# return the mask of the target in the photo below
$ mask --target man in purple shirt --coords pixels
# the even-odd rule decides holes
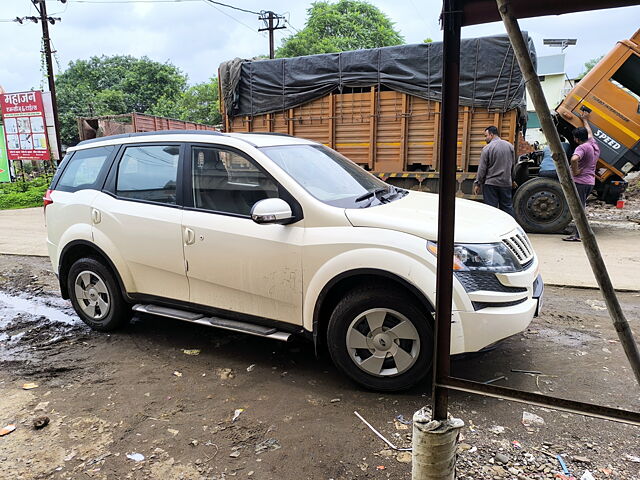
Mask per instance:
[[[585,208],[587,198],[594,188],[595,182],[595,173],[597,161],[600,155],[600,149],[593,136],[592,131],[588,122],[589,113],[583,112],[581,117],[584,127],[577,128],[573,131],[574,141],[578,144],[570,160],[572,176],[577,189],[580,200]],[[579,234],[576,228],[575,234],[562,239],[568,241],[581,242]]]

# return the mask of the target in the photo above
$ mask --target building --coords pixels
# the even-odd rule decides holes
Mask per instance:
[[[572,86],[572,82],[568,80],[565,71],[565,53],[546,56],[541,56],[537,58],[537,71],[545,97],[547,101],[548,108],[552,111],[561,103],[567,92],[571,90]],[[542,144],[548,143],[540,129],[540,123],[532,102],[527,91],[527,105],[528,119],[525,139],[532,144],[536,141]]]

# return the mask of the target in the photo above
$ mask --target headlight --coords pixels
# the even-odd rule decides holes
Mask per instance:
[[[500,243],[494,243],[490,244],[454,244],[454,256],[453,269],[456,271],[479,271],[501,273],[510,273],[518,271],[522,268],[516,261],[512,254],[504,244]],[[427,249],[433,254],[437,256],[437,244],[430,241],[427,244]]]

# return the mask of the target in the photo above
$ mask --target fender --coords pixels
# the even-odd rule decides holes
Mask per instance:
[[[392,278],[407,286],[418,298],[423,298],[432,309],[435,302],[435,261],[433,266],[419,261],[399,252],[376,248],[363,248],[361,249],[348,251],[331,258],[319,268],[309,282],[305,293],[303,311],[303,326],[308,331],[313,331],[316,325],[318,312],[323,299],[332,286],[342,279],[362,273],[375,273],[388,278]]]
[[[65,245],[59,258],[59,265],[63,263],[65,257],[74,247],[81,246],[85,246],[97,252],[106,259],[108,265],[114,273],[119,286],[124,297],[125,298],[130,298],[128,295],[120,272],[110,257],[99,247],[94,243],[88,240],[74,240]],[[65,279],[66,279],[66,272],[63,276],[60,271],[58,277],[59,277],[60,287],[63,294],[63,298],[68,298],[68,293],[65,295],[66,290],[67,291]]]
[[[53,244],[47,237],[48,246],[54,272],[60,274],[60,267],[65,253],[71,245],[84,242],[91,244],[92,240],[92,225],[88,223],[75,223],[70,226],[60,237],[57,245]],[[51,254],[51,246],[53,246],[56,250],[53,256]]]

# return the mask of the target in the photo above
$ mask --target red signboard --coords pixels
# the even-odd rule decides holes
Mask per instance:
[[[0,94],[0,104],[5,133],[8,160],[51,160],[47,139],[47,135],[42,95],[41,91],[28,91],[30,92],[8,93]]]

